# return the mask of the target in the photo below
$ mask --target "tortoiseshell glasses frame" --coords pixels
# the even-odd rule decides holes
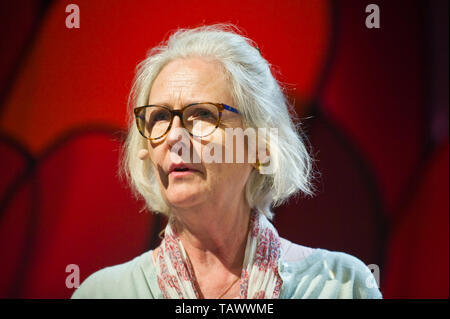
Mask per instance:
[[[222,114],[223,110],[227,110],[234,113],[239,114],[239,111],[235,108],[226,104],[222,103],[204,102],[195,102],[187,105],[179,110],[173,110],[168,107],[164,105],[147,105],[134,108],[134,113],[137,127],[140,134],[145,138],[149,140],[154,141],[164,138],[168,133],[172,126],[173,120],[175,116],[179,116],[181,121],[182,126],[188,131],[191,136],[198,137],[205,137],[213,133],[219,126],[222,118]],[[194,106],[202,105],[204,104],[214,106],[216,107],[218,113],[217,120],[214,127],[211,132],[205,135],[194,135],[189,128],[187,128],[184,121],[183,116],[186,110]],[[156,108],[156,107],[165,109],[170,115],[170,121],[168,126],[165,132],[160,136],[154,137],[146,136],[145,131],[145,125],[146,121],[145,116],[145,110],[149,108]]]

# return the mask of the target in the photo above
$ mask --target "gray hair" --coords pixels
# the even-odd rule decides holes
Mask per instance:
[[[305,146],[306,138],[300,129],[300,124],[280,85],[272,74],[270,66],[250,40],[240,34],[236,27],[231,25],[218,24],[190,29],[181,29],[172,34],[167,41],[150,50],[145,60],[139,63],[129,98],[128,135],[123,147],[120,173],[127,178],[136,196],[143,196],[147,208],[151,211],[168,215],[169,209],[162,196],[150,159],[142,160],[138,158],[139,150],[147,148],[147,140],[139,134],[133,116],[133,107],[147,105],[153,82],[164,66],[173,60],[180,58],[199,57],[212,58],[220,62],[226,71],[229,79],[233,100],[240,112],[245,127],[260,128],[278,128],[278,141],[266,140],[270,145],[270,159],[274,166],[273,174],[260,174],[257,170],[253,170],[246,184],[246,198],[250,207],[271,219],[273,215],[271,208],[281,205],[291,196],[299,192],[312,196],[315,190],[312,183],[313,173],[313,160]],[[298,124],[294,124],[291,115]]]

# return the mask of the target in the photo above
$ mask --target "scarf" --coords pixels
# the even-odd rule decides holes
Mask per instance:
[[[275,299],[279,298],[282,281],[278,271],[278,262],[280,255],[280,238],[274,227],[263,214],[251,211],[249,230],[240,280],[240,299]],[[165,299],[196,299],[200,298],[198,286],[196,282],[192,265],[180,240],[173,226],[173,222],[169,222],[166,226],[164,236],[156,260],[157,278],[159,287]]]

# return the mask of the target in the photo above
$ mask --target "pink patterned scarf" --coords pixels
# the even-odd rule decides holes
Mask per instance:
[[[250,218],[250,230],[248,236],[240,282],[240,299],[274,299],[279,298],[282,281],[278,272],[278,262],[280,255],[280,239],[276,230],[263,214],[252,212]],[[165,229],[165,234],[156,259],[156,263],[158,284],[165,299],[198,299],[200,296],[192,265],[178,236],[173,230],[172,223],[168,223]]]

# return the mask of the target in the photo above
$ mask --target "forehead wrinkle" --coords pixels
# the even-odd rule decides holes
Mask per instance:
[[[156,101],[159,101],[151,104],[163,105],[168,107],[172,109],[180,109],[190,104],[200,102],[204,102],[203,100],[201,101],[197,98],[198,94],[192,94],[193,92],[187,88],[183,87],[178,88],[180,89],[170,91]]]
[[[198,95],[198,93],[193,92],[193,87],[192,83],[199,82],[197,77],[187,72],[178,72],[169,76],[163,73],[163,78],[157,77],[156,82],[157,85],[153,87],[149,97],[149,103],[151,98],[155,98],[151,94],[154,93],[153,89],[155,88],[159,94],[152,104],[162,104],[174,108],[180,108],[184,106],[184,104],[189,104],[192,99],[193,95]]]
[[[172,65],[167,65],[156,78],[149,97],[149,104],[162,104],[174,108],[179,108],[195,102],[223,102],[218,100],[213,92],[217,92],[219,95],[223,95],[223,80],[225,83],[225,89],[229,91],[229,84],[225,75],[224,77],[224,71],[220,64],[214,64],[212,71],[217,75],[213,77],[209,76],[202,76],[198,69],[188,64],[179,65],[179,61],[175,61]],[[211,92],[213,95],[211,98]]]
[[[154,99],[153,104],[171,104],[169,106],[173,106],[174,104],[178,104],[182,102],[182,96],[186,94],[189,89],[185,79],[177,79],[169,78],[167,81],[164,77],[163,79],[157,78],[156,86],[153,86],[149,96],[149,100]],[[155,93],[155,88],[158,93],[157,98],[154,97]]]

